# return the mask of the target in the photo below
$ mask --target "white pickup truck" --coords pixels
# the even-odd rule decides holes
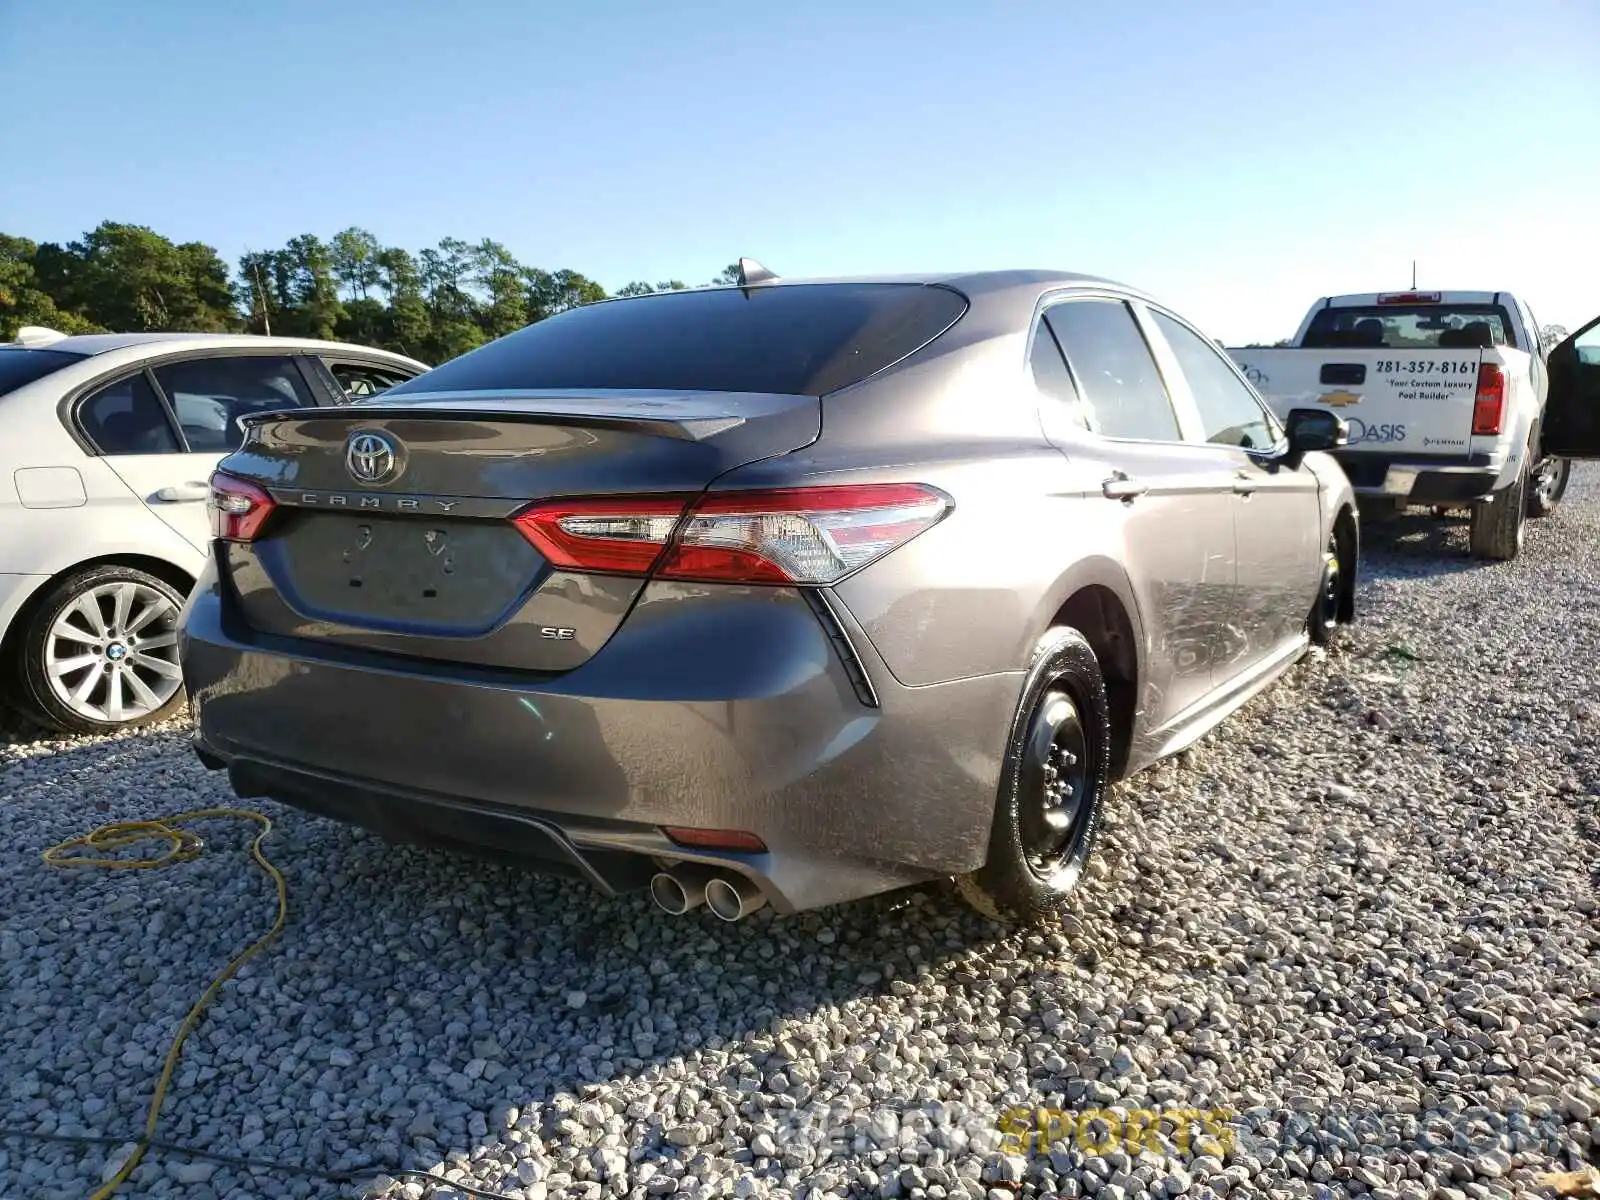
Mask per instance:
[[[1485,559],[1511,560],[1521,549],[1526,518],[1550,515],[1566,491],[1571,459],[1600,456],[1600,424],[1594,428],[1594,453],[1583,453],[1585,432],[1568,452],[1551,441],[1547,408],[1557,354],[1572,359],[1573,375],[1561,403],[1580,406],[1568,414],[1587,432],[1593,405],[1593,323],[1546,356],[1532,312],[1510,292],[1415,291],[1327,296],[1314,303],[1288,347],[1228,349],[1244,373],[1280,417],[1297,406],[1335,409],[1349,424],[1349,441],[1337,454],[1369,516],[1386,507],[1470,508],[1472,553]]]

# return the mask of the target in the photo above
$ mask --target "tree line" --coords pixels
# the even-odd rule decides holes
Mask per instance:
[[[368,231],[351,226],[326,240],[311,233],[293,237],[282,248],[247,251],[232,270],[215,248],[200,242],[175,243],[147,226],[107,221],[66,245],[0,234],[0,341],[12,340],[22,326],[39,325],[67,333],[157,331],[247,332],[320,338],[384,347],[435,365],[538,320],[609,295],[599,283],[572,269],[551,270],[522,264],[504,245],[487,238],[474,243],[450,237],[418,253],[383,244]],[[681,280],[629,282],[614,295],[629,296],[687,287]],[[710,284],[738,282],[738,264],[730,264]]]

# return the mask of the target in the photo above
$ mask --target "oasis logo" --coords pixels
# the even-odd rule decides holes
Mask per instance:
[[[1345,418],[1349,429],[1348,445],[1402,442],[1406,437],[1406,426],[1402,424],[1367,424],[1356,418]]]

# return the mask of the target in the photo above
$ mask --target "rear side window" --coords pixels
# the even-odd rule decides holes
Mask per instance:
[[[0,347],[0,397],[42,378],[59,369],[87,357],[76,353],[17,347]]]
[[[355,400],[377,395],[414,377],[410,374],[357,363],[326,361],[327,366],[346,397]]]
[[[1122,302],[1084,300],[1062,303],[1048,310],[1045,316],[1071,366],[1095,431],[1107,437],[1144,440],[1181,441],[1181,434],[1171,402],[1150,351],[1128,308]]]
[[[549,318],[446,363],[384,394],[385,403],[423,392],[528,389],[640,389],[821,395],[854,384],[897,362],[944,332],[966,312],[965,297],[936,285],[866,283],[794,285],[679,291],[595,304]]]
[[[1335,307],[1317,310],[1302,342],[1305,348],[1469,349],[1502,346],[1517,347],[1509,314],[1502,305],[1424,304]]]
[[[314,401],[297,365],[290,357],[262,356],[236,356],[180,361],[156,368],[155,375],[177,416],[190,451],[227,453],[242,442],[243,431],[237,422],[241,417],[270,410],[313,406]]]
[[[180,452],[181,448],[164,408],[145,376],[141,373],[107,385],[84,400],[78,410],[79,421],[88,438],[102,455],[130,455]]]
[[[1083,413],[1077,390],[1055,337],[1046,323],[1041,321],[1035,334],[1030,365],[1035,384],[1043,395],[1056,403],[1057,410],[1074,424],[1087,429],[1089,424]]]

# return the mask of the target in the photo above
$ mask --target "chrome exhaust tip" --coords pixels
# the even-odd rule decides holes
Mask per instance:
[[[732,922],[740,920],[766,905],[767,899],[763,892],[748,878],[734,874],[718,874],[705,885],[704,896],[707,905],[716,916],[725,921]]]
[[[650,894],[655,904],[664,911],[675,916],[684,915],[706,901],[708,883],[713,879],[713,874],[709,869],[691,864],[685,864],[672,869],[659,871],[650,880]]]

